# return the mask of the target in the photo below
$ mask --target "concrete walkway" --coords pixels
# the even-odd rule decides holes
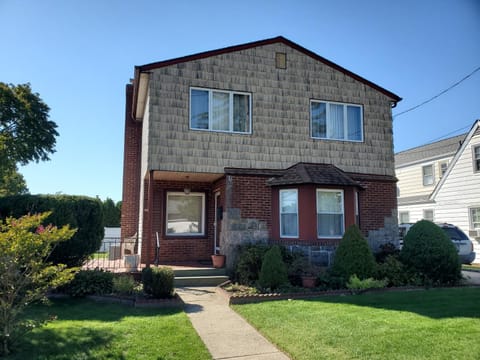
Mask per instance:
[[[211,354],[214,360],[226,359],[231,360],[288,360],[289,358],[269,342],[241,317],[231,309],[224,298],[217,294],[214,287],[200,287],[196,288],[176,288],[178,294],[186,304],[185,311],[189,317],[194,327]]]

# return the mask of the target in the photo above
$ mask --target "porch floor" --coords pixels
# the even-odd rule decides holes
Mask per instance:
[[[130,268],[125,266],[124,259],[111,260],[104,258],[97,259],[92,259],[86,262],[82,267],[83,270],[90,269],[101,269],[117,273],[137,271],[141,271],[141,269],[145,268],[146,264],[142,263],[135,269]],[[171,262],[162,262],[157,265],[160,266],[167,266],[173,269],[174,271],[179,270],[190,270],[213,269],[213,265],[211,261],[206,260],[204,261],[193,261]],[[150,266],[153,267],[158,266],[151,262]]]

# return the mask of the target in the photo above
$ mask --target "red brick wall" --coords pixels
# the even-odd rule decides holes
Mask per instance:
[[[133,87],[127,84],[126,91],[125,133],[124,136],[124,157],[123,180],[122,208],[121,219],[121,238],[133,236],[138,230],[139,197],[140,193],[141,142],[142,140],[142,123],[133,120],[131,116],[131,110]]]
[[[144,229],[144,233],[142,245],[142,261],[146,263],[147,255],[152,264],[155,259],[156,233],[158,233],[160,240],[160,263],[188,261],[208,260],[213,252],[214,244],[214,230],[213,226],[214,212],[214,201],[212,188],[212,184],[208,183],[178,182],[166,181],[154,181],[153,186],[152,232],[150,234],[151,243],[150,250],[148,254],[148,233],[147,229],[148,219],[147,220],[148,213],[145,213]],[[205,235],[197,237],[171,236],[166,236],[166,195],[168,191],[182,191],[187,187],[193,192],[201,192],[205,193],[205,203],[206,207],[205,220]],[[145,201],[145,208],[148,208],[148,185],[146,182]]]
[[[384,227],[384,217],[392,217],[392,211],[397,209],[396,184],[396,180],[383,180],[374,178],[370,179],[365,179],[362,175],[362,179],[356,179],[364,188],[364,190],[359,192],[360,214],[360,226],[363,233],[367,235],[369,230],[376,230]]]
[[[232,176],[233,186],[232,203],[232,207],[241,209],[241,218],[251,218],[266,221],[271,234],[271,209],[272,191],[271,187],[266,184],[269,177],[261,176]]]

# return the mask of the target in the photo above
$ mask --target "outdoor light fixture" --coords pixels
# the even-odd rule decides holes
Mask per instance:
[[[185,195],[189,195],[191,191],[191,189],[186,187],[185,189],[184,187],[184,193]]]

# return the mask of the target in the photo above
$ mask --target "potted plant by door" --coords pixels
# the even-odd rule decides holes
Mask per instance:
[[[225,265],[225,255],[217,254],[213,254],[212,256],[211,254],[212,263],[214,268],[223,268]]]

